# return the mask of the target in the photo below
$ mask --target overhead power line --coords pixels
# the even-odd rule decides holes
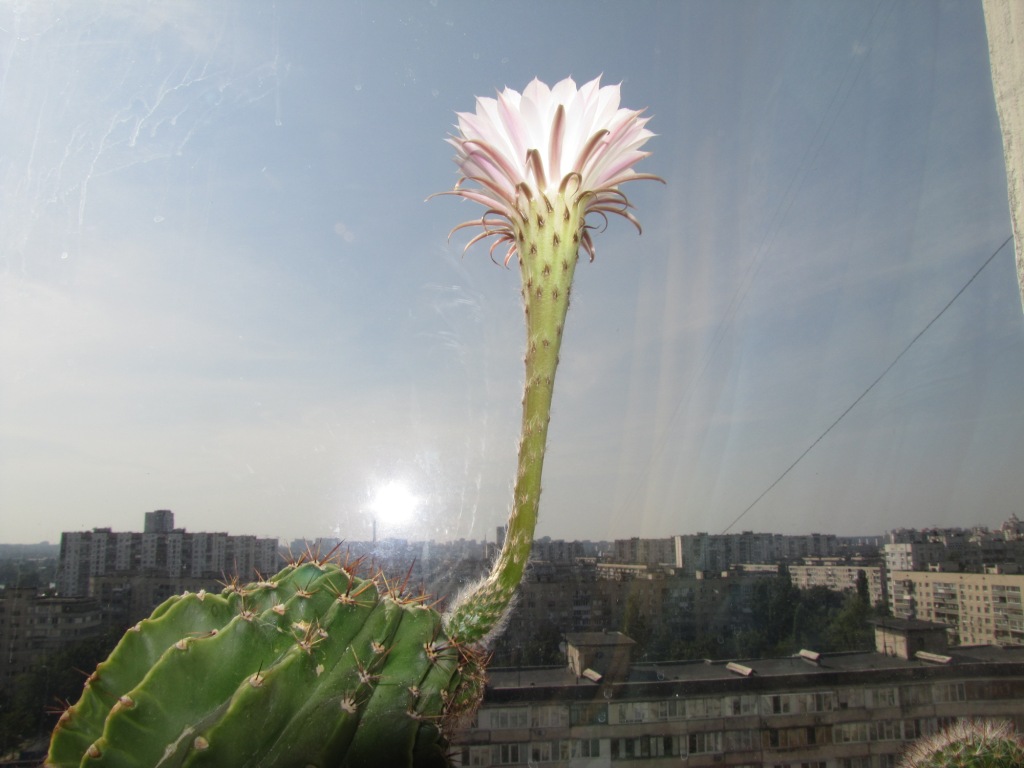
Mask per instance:
[[[883,371],[795,460],[724,529],[722,533],[727,533],[795,468],[868,394],[893,368],[910,349],[969,287],[980,274],[1013,239],[1012,233],[985,261],[946,304],[910,341]]]

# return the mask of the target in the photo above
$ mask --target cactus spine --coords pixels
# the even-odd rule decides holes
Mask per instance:
[[[900,768],[1018,768],[1024,765],[1024,740],[1014,730],[1008,721],[997,722],[960,720],[934,736],[926,737],[914,742],[901,759]]]

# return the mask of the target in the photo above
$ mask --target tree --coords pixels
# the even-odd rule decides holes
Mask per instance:
[[[103,660],[108,656],[120,637],[120,633],[111,632],[102,636],[81,641],[49,655],[41,665],[17,678],[9,691],[0,694],[0,754],[5,753],[24,741],[44,736],[51,732],[67,703],[73,703],[81,696],[86,676]]]
[[[831,622],[825,635],[827,650],[835,651],[871,650],[874,644],[873,630],[868,623],[872,610],[868,600],[862,598],[859,592],[846,595],[842,608]]]
[[[630,594],[627,600],[623,616],[622,633],[633,639],[637,644],[637,658],[647,658],[650,654],[650,648],[652,637],[652,633],[649,622],[642,609],[640,599],[636,594]]]

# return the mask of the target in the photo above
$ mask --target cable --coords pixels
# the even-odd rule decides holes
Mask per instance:
[[[889,372],[910,349],[968,288],[981,273],[1013,239],[1012,233],[986,260],[952,298],[913,338],[874,381],[816,438],[774,481],[723,530],[723,534],[728,532],[784,478],[794,469],[827,434],[861,402],[864,398]]]
[[[709,368],[730,326],[743,304],[756,276],[773,247],[778,232],[795,202],[810,169],[831,133],[864,69],[877,40],[884,30],[897,3],[892,1],[885,16],[875,25],[886,0],[879,0],[858,40],[867,40],[864,54],[857,59],[851,59],[827,105],[784,192],[780,197],[769,223],[724,312],[717,324],[710,343],[703,353],[677,400],[671,415],[662,425],[644,472],[633,485],[621,506],[623,511],[630,508],[651,474],[655,465],[666,449],[671,431],[670,426],[678,417],[688,397]]]

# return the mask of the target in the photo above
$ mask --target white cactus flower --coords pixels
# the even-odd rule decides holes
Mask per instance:
[[[581,223],[590,212],[605,218],[610,212],[625,217],[640,229],[639,223],[629,210],[631,206],[618,185],[637,179],[662,180],[655,175],[634,172],[633,166],[651,153],[639,149],[654,135],[644,127],[650,118],[641,117],[641,111],[620,108],[620,85],[601,86],[599,77],[578,88],[570,77],[551,88],[536,78],[520,93],[508,87],[495,98],[478,97],[475,113],[457,112],[459,134],[447,139],[454,146],[461,177],[451,193],[482,204],[488,208],[481,218],[466,222],[453,229],[478,226],[482,229],[465,248],[493,235],[492,254],[500,243],[509,243],[505,264],[520,251],[517,224],[526,221],[531,205],[544,200],[550,210],[555,197],[563,197],[567,208],[577,208]],[[592,260],[595,252],[589,225],[583,225],[578,242]]]

